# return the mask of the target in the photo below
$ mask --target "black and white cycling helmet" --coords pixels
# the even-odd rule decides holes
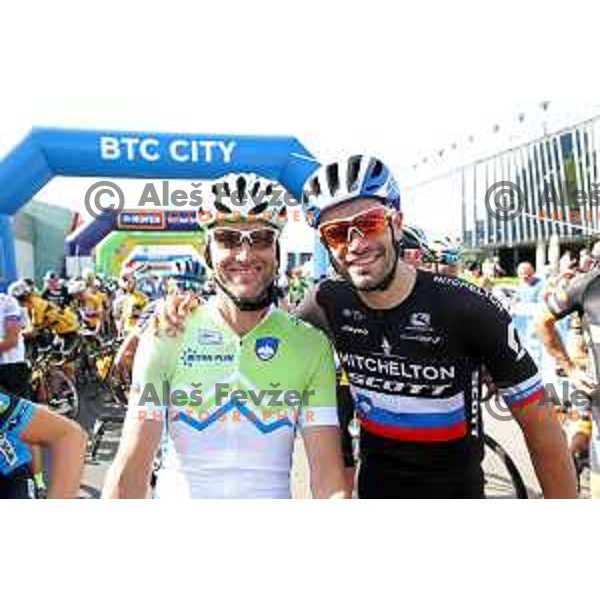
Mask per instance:
[[[383,162],[376,158],[362,155],[356,155],[344,160],[320,167],[309,179],[304,186],[303,197],[303,205],[308,223],[315,229],[319,228],[322,211],[359,198],[366,198],[378,200],[396,210],[401,210],[401,201],[399,187],[390,170]]]
[[[237,174],[229,175],[215,182],[212,187],[213,202],[210,211],[203,207],[198,214],[198,221],[200,228],[210,230],[220,225],[243,222],[264,223],[281,233],[287,223],[287,208],[284,199],[285,190],[278,182],[264,178],[255,174]],[[236,296],[216,272],[213,279],[241,311],[258,311],[271,305],[276,301],[277,293],[274,277],[261,297],[252,299],[243,299]],[[204,259],[207,266],[213,269],[210,243],[205,248]],[[279,241],[276,245],[276,260],[279,265],[281,252]]]
[[[199,211],[198,221],[201,228],[210,229],[218,225],[232,222],[261,221],[282,232],[287,222],[286,206],[283,201],[285,190],[278,182],[263,178],[255,174],[238,174],[229,175],[213,183],[212,190],[213,202],[210,210],[203,209]]]
[[[25,281],[24,279],[20,279],[10,284],[7,291],[9,295],[13,297],[18,300],[25,300],[33,293],[34,289],[29,282]]]

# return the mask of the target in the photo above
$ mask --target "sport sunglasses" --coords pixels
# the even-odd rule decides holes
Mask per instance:
[[[249,230],[243,230],[228,228],[220,228],[211,231],[212,238],[221,249],[232,250],[241,247],[246,239],[252,248],[258,250],[264,250],[272,248],[279,236],[279,232],[275,229],[265,228]]]
[[[383,206],[370,209],[358,214],[350,219],[333,221],[322,226],[319,229],[321,236],[326,244],[335,251],[350,244],[352,236],[356,231],[363,238],[382,234],[386,229],[391,218],[391,212]]]

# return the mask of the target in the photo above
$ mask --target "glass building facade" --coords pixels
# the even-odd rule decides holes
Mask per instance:
[[[415,201],[426,202],[431,206],[432,217],[443,212],[445,225],[450,233],[461,235],[466,248],[477,250],[528,247],[557,238],[565,242],[579,240],[600,233],[600,167],[599,163],[600,141],[600,116],[455,169],[449,173],[415,186],[413,193]]]

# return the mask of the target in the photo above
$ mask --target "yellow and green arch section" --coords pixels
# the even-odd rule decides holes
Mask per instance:
[[[96,246],[96,271],[111,276],[118,277],[123,263],[137,246],[168,245],[188,245],[197,250],[199,256],[203,256],[205,245],[205,236],[203,232],[152,232],[144,231],[136,232],[114,231]]]

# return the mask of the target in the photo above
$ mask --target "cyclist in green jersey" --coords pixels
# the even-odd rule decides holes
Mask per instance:
[[[163,441],[162,467],[158,474],[157,497],[167,498],[289,498],[291,461],[296,431],[301,431],[309,465],[312,494],[318,498],[344,498],[344,475],[337,414],[335,369],[331,344],[321,332],[273,306],[279,258],[279,238],[287,215],[268,208],[277,185],[253,175],[231,175],[213,186],[214,210],[207,221],[203,212],[198,218],[208,231],[206,263],[211,267],[218,286],[217,295],[187,316],[180,334],[174,337],[146,331],[140,338],[133,368],[132,394],[118,454],[107,476],[103,496],[114,498],[147,497],[152,466],[159,444]]]

